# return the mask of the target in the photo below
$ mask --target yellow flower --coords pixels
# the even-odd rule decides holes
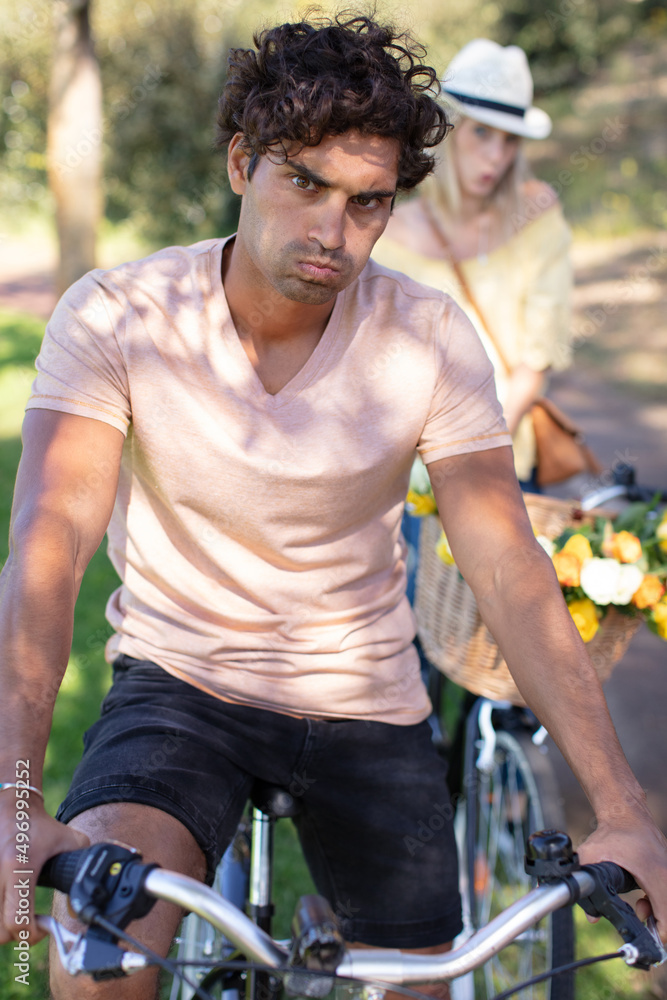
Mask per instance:
[[[658,634],[664,639],[667,640],[667,597],[663,597],[655,607],[652,612],[652,617],[657,629]]]
[[[646,574],[638,590],[633,594],[631,603],[639,609],[651,608],[657,604],[665,592],[665,588],[657,576],[650,574]]]
[[[658,527],[656,533],[661,551],[667,553],[667,510],[666,510]]]
[[[568,608],[582,639],[585,643],[589,642],[595,635],[599,627],[595,606],[589,598],[574,600],[568,604]]]
[[[438,543],[436,545],[436,552],[440,559],[447,565],[454,565],[455,561],[446,536],[443,530],[440,536]]]
[[[575,555],[563,551],[553,555],[553,562],[556,572],[559,584],[562,586],[570,586],[575,587],[579,586],[580,582],[581,563]]]
[[[626,531],[622,531],[613,535],[611,541],[611,557],[616,559],[622,563],[635,563],[642,557],[642,548],[640,540],[634,535]]]
[[[580,533],[576,533],[569,538],[563,547],[562,551],[575,556],[581,564],[588,559],[593,557],[591,546],[589,541],[585,536]]]
[[[427,494],[417,494],[414,490],[410,490],[407,495],[406,502],[410,514],[417,517],[427,516],[435,513],[437,509],[436,503],[433,497]]]

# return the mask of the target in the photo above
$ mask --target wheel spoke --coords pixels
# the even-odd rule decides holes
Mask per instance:
[[[474,809],[467,811],[468,823],[474,823],[475,858],[472,868],[474,883],[469,889],[474,926],[484,926],[493,916],[527,891],[530,883],[523,866],[525,839],[530,832],[545,825],[538,783],[541,762],[535,755],[539,752],[520,733],[521,741],[509,732],[498,730],[494,769],[487,775],[478,773],[475,789]],[[528,930],[484,966],[475,976],[477,1000],[489,998],[519,982],[551,967],[553,947],[552,918],[541,922],[536,928]],[[520,995],[528,1000],[572,1000],[573,992],[558,986],[554,994],[548,982],[528,989]],[[562,825],[562,821],[552,821],[549,825]],[[531,760],[536,764],[537,774],[532,769]],[[545,806],[553,806],[552,802],[545,799]],[[566,919],[572,914],[563,912]]]

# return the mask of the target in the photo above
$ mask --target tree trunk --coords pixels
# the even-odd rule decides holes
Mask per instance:
[[[60,256],[56,279],[59,294],[95,265],[95,244],[102,208],[101,180],[102,126],[101,85],[99,67],[94,50],[89,21],[90,0],[54,0],[54,52],[51,78],[47,149],[49,181],[55,200]]]

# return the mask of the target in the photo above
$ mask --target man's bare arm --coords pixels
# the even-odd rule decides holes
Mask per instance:
[[[116,493],[124,435],[101,421],[44,410],[31,410],[25,418],[23,433],[23,450],[14,497],[10,535],[10,554],[0,579],[0,781],[13,781],[17,760],[30,760],[30,783],[41,788],[43,762],[50,729],[54,702],[67,664],[71,646],[74,608],[84,570],[106,532]],[[36,866],[54,852],[78,845],[79,838],[45,815],[37,795],[30,797],[31,829],[31,863]],[[14,797],[10,789],[0,793],[0,896],[14,862]],[[9,892],[4,907],[5,920],[0,919],[0,943],[17,934]]]
[[[482,616],[499,645],[522,695],[557,743],[587,795],[595,811],[599,827],[580,852],[585,860],[613,859],[631,870],[643,887],[651,887],[651,900],[663,937],[667,937],[667,844],[650,817],[642,790],[631,771],[620,747],[597,676],[563,599],[550,559],[535,539],[516,480],[510,448],[503,448],[442,460],[428,466],[443,525],[458,566],[474,592]]]

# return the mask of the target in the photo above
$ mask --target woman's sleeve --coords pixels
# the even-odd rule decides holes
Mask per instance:
[[[520,352],[521,361],[536,372],[547,369],[564,370],[571,362],[571,322],[572,268],[570,255],[571,235],[560,208],[556,204],[542,221],[547,225],[536,225],[526,245],[526,252],[530,260],[524,258],[524,263],[532,274],[532,280],[525,294],[523,340]]]

